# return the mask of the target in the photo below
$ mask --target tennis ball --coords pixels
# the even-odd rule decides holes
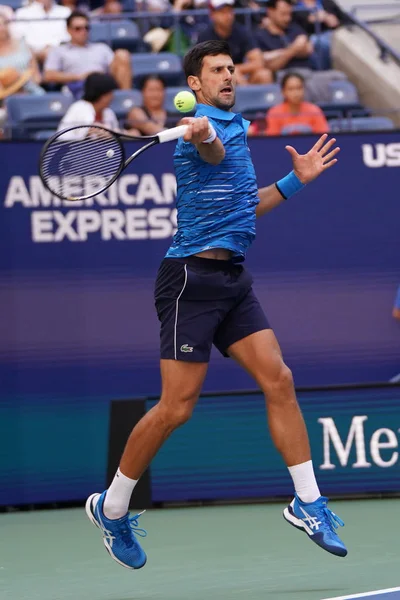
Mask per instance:
[[[192,111],[196,104],[196,100],[194,95],[188,91],[181,91],[175,96],[174,101],[174,105],[180,112],[185,113]]]

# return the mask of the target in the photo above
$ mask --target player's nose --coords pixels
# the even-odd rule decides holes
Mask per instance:
[[[231,81],[232,80],[232,76],[233,76],[232,72],[227,68],[224,73],[225,78],[227,81]]]

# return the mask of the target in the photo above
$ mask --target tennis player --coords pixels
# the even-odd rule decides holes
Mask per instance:
[[[252,278],[243,265],[246,252],[255,237],[256,217],[260,217],[289,198],[337,162],[335,140],[323,135],[306,155],[299,155],[292,146],[286,147],[293,160],[293,171],[272,185],[259,189],[246,138],[249,122],[231,111],[235,101],[235,69],[227,42],[210,41],[197,44],[185,55],[184,66],[188,84],[196,95],[198,104],[195,118],[187,119],[188,131],[177,143],[174,158],[178,189],[177,194],[178,230],[159,270],[155,287],[155,303],[161,326],[161,363],[162,391],[159,403],[148,412],[132,431],[115,477],[108,490],[89,496],[86,505],[87,516],[103,531],[104,543],[111,556],[120,564],[131,569],[142,568],[146,562],[146,555],[136,537],[147,533],[138,526],[138,515],[130,517],[128,511],[131,495],[140,477],[169,435],[189,419],[198,399],[207,371],[212,344],[224,355],[232,358],[252,376],[265,395],[271,436],[291,475],[295,490],[294,499],[284,511],[284,518],[327,552],[344,557],[348,552],[336,532],[337,527],[344,524],[327,506],[328,500],[321,495],[314,473],[306,427],[297,401],[291,372],[283,361],[278,342],[252,289]]]

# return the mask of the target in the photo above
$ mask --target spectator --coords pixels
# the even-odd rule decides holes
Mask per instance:
[[[23,40],[18,40],[12,37],[9,29],[8,22],[3,15],[0,15],[0,70],[1,74],[0,81],[0,99],[4,99],[5,97],[17,92],[22,92],[38,94],[43,94],[44,90],[40,86],[41,77],[36,60],[31,51]]]
[[[262,24],[258,30],[257,39],[263,54],[266,67],[274,71],[285,69],[313,69],[313,63],[311,56],[314,50],[312,43],[309,40],[305,31],[296,23],[292,22],[292,15],[293,9],[290,0],[269,0],[267,11],[267,16],[263,19]]]
[[[242,85],[247,83],[254,84],[261,84],[270,83],[272,80],[271,72],[263,66],[263,59],[262,54],[258,46],[251,33],[242,25],[236,22],[233,6],[235,0],[210,0],[210,19],[213,22],[199,33],[198,42],[213,40],[224,40],[228,42],[232,53],[232,57],[236,67],[237,83]]]
[[[317,33],[316,22],[320,22],[319,31],[327,31],[335,29],[339,26],[344,19],[344,15],[333,0],[297,0],[296,7],[306,9],[305,11],[295,12],[294,15],[294,20],[299,23],[306,32],[310,35]]]
[[[119,126],[118,119],[114,112],[110,107],[113,97],[114,90],[118,88],[117,82],[111,75],[102,73],[91,73],[87,78],[84,84],[84,93],[83,98],[73,103],[59,124],[58,131],[77,125],[101,125],[109,129],[116,131],[122,131]],[[68,133],[68,139],[81,139],[82,135],[82,130],[77,129]],[[132,129],[123,131],[131,135],[140,136],[139,130]]]
[[[36,58],[40,63],[44,62],[50,49],[58,46],[62,43],[69,40],[69,36],[67,30],[65,20],[71,13],[70,9],[64,6],[60,6],[51,0],[34,0],[32,3],[17,10],[15,16],[16,20],[13,27],[13,31],[16,37],[23,38],[28,46],[32,49]]]
[[[114,130],[119,130],[119,125],[116,115],[110,107],[113,97],[113,91],[118,88],[117,82],[111,75],[93,72],[89,75],[84,84],[84,91],[83,98],[73,103],[69,108],[58,126],[58,131],[74,125],[84,125],[99,124]]]
[[[110,73],[115,79],[121,89],[132,89],[132,77],[130,55],[128,51],[120,49],[113,52],[108,45],[101,43],[88,43],[90,25],[88,16],[83,12],[75,11],[67,18],[67,29],[72,41],[51,50],[45,63],[44,70],[45,81],[51,83],[66,84],[77,99],[82,95],[84,82],[89,73],[95,72]]]
[[[298,0],[296,6],[307,10],[294,13],[294,20],[299,23],[311,38],[315,48],[317,65],[321,69],[331,69],[331,57],[330,52],[333,30],[346,20],[344,14],[337,6],[333,0]]]
[[[282,80],[281,85],[284,102],[271,108],[266,115],[266,135],[296,134],[305,132],[322,134],[329,131],[329,127],[325,117],[321,109],[316,105],[311,103],[305,102],[305,90],[304,79],[300,74],[294,73],[286,73]],[[256,126],[252,123],[250,134],[260,133]]]
[[[96,9],[91,12],[92,15],[96,15],[117,14],[121,14],[123,11],[123,6],[119,0],[105,0],[102,6]]]
[[[142,106],[132,108],[129,114],[128,119],[129,124],[139,131],[141,135],[153,135],[165,129],[176,125],[176,120],[175,116],[172,123],[164,106],[165,100],[165,82],[159,75],[149,75],[141,81],[142,102]]]

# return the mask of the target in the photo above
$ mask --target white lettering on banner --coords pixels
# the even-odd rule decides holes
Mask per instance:
[[[154,209],[129,209],[125,210],[109,209],[99,211],[89,210],[69,211],[65,213],[58,211],[32,211],[31,218],[32,238],[34,242],[59,242],[63,241],[78,242],[86,242],[90,234],[100,234],[101,240],[108,241],[112,239],[124,240],[164,239],[172,236],[176,229],[176,209],[164,208],[156,208]]]
[[[343,445],[334,421],[332,418],[321,418],[317,421],[322,424],[323,428],[324,463],[319,467],[322,469],[334,469],[337,467],[330,461],[330,441],[336,451],[340,463],[343,467],[347,465],[352,445],[355,440],[357,461],[352,467],[363,468],[370,467],[371,463],[367,462],[366,457],[364,431],[363,423],[369,417],[365,416],[358,416],[353,418],[345,446]]]
[[[387,144],[379,143],[374,145],[370,144],[363,144],[362,147],[363,161],[366,166],[370,168],[393,167],[400,167],[400,143],[395,143]]]
[[[399,456],[399,452],[393,452],[391,458],[386,461],[383,460],[380,453],[380,448],[387,448],[391,449],[398,448],[399,444],[395,432],[387,428],[383,428],[375,431],[371,438],[371,456],[374,463],[380,467],[385,468],[393,466],[398,460]],[[387,441],[379,441],[384,435],[387,439]]]
[[[342,467],[348,466],[350,454],[354,442],[356,455],[356,461],[352,464],[352,468],[367,468],[373,465],[367,461],[364,424],[369,418],[365,415],[353,417],[345,445],[342,442],[334,421],[331,417],[318,419],[318,422],[322,424],[323,430],[323,445],[324,463],[320,465],[320,469],[325,470],[335,469],[336,465],[331,461],[331,444],[336,452],[339,462]],[[384,460],[381,455],[381,449],[398,449],[399,443],[395,431],[387,428],[382,428],[377,430],[372,434],[369,445],[369,449],[372,462],[376,465],[382,468],[386,468],[394,466],[398,462],[399,456],[399,452],[393,451],[390,457]]]
[[[146,173],[140,176],[136,174],[124,174],[105,192],[87,200],[76,202],[63,201],[46,189],[39,176],[30,176],[27,182],[20,176],[14,176],[10,179],[4,202],[5,208],[21,207],[32,210],[31,215],[32,240],[37,243],[56,242],[83,242],[88,240],[91,235],[98,235],[103,240],[130,240],[163,239],[171,237],[175,233],[177,225],[176,209],[170,206],[174,202],[176,195],[176,179],[172,173],[164,173],[159,180],[152,174]],[[96,182],[88,178],[64,178],[64,190],[73,194],[90,194]],[[115,208],[118,204],[135,208],[121,209]],[[151,208],[152,203],[158,208]]]

